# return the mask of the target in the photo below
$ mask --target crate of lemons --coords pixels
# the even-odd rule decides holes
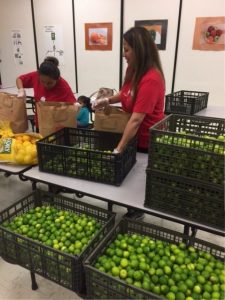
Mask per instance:
[[[24,133],[14,134],[10,128],[9,124],[0,124],[0,163],[9,163],[19,165],[32,165],[37,164],[37,153],[36,142],[42,138],[41,134],[35,133]]]

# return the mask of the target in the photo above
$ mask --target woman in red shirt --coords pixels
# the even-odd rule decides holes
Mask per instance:
[[[122,151],[130,140],[137,134],[138,140],[138,151],[144,152],[148,153],[149,139],[149,128],[164,117],[165,80],[157,48],[148,30],[142,27],[133,27],[126,32],[123,36],[124,40],[124,56],[128,65],[123,86],[118,94],[104,99],[97,100],[93,105],[93,109],[97,109],[111,104],[121,102],[123,109],[128,112],[133,113],[127,124],[121,139],[113,153],[118,153]],[[134,219],[140,219],[145,215],[140,211],[129,208],[126,217]]]
[[[96,109],[103,107],[110,104],[121,102],[123,109],[128,112],[132,113],[130,120],[128,122],[122,137],[114,152],[117,153],[121,152],[132,137],[133,138],[137,133],[138,141],[138,150],[144,152],[148,152],[149,138],[149,128],[164,117],[164,109],[165,85],[164,76],[157,48],[148,30],[142,27],[133,27],[124,34],[124,56],[128,65],[123,86],[118,94],[107,98],[98,100],[94,103],[93,108]]]
[[[67,102],[75,103],[76,99],[69,85],[60,75],[60,71],[58,67],[59,62],[57,58],[53,57],[47,57],[44,61],[40,66],[38,70],[27,74],[21,75],[16,79],[16,83],[18,90],[18,97],[25,97],[25,92],[24,88],[33,88],[34,92],[34,98],[36,102],[41,101]],[[35,116],[36,122],[37,124],[37,116]]]

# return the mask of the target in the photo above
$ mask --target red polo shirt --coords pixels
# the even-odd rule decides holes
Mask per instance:
[[[47,101],[62,102],[72,102],[72,103],[76,102],[75,96],[74,95],[68,83],[61,77],[58,80],[56,84],[52,89],[48,90],[40,83],[39,79],[39,75],[37,71],[26,74],[22,75],[19,78],[22,80],[24,89],[25,88],[33,88],[34,92],[34,97],[35,101],[40,101],[41,98],[43,98]]]
[[[151,69],[145,73],[140,82],[138,86],[138,90],[136,99],[134,103],[131,98],[131,82],[124,84],[120,92],[122,106],[125,111],[132,113],[134,112],[139,113],[144,113],[146,114],[139,128],[138,133],[138,147],[148,149],[149,143],[149,128],[159,121],[164,118],[164,106],[165,90],[165,86],[164,81],[159,72],[155,69]]]
[[[34,94],[34,98],[36,102],[40,101],[42,99],[46,99],[43,101],[58,102],[70,102],[75,103],[76,99],[68,83],[61,77],[58,79],[56,84],[52,89],[48,90],[40,83],[39,79],[39,75],[37,71],[36,71],[29,73],[19,76],[23,83],[23,87],[26,88],[33,88]],[[38,128],[38,123],[37,112],[35,112],[35,123]]]

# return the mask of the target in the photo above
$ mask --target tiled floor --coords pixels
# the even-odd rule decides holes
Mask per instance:
[[[31,300],[36,299],[55,299],[53,300],[81,299],[77,294],[58,285],[46,279],[36,275],[36,280],[39,288],[34,291],[31,288],[31,280],[29,271],[17,265],[13,265],[5,262],[4,260],[0,258],[0,300],[17,299],[27,299]],[[11,176],[6,178],[2,172],[0,172],[0,211],[19,200],[24,196],[28,195],[32,191],[30,182],[23,182],[19,180],[17,176]],[[183,230],[183,226],[169,221],[147,215],[145,215],[144,221],[148,222],[167,228],[182,232]],[[200,231],[199,230],[196,236],[221,246],[225,246],[224,242],[224,238]],[[85,197],[81,200],[101,207],[106,208],[106,203],[92,198]],[[117,214],[117,222],[126,211],[126,209],[118,206],[114,206],[114,210]],[[46,189],[46,185],[38,185],[39,188]],[[70,195],[70,197],[74,197],[74,195]]]

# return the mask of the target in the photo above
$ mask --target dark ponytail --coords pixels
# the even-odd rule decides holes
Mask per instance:
[[[58,80],[60,76],[60,71],[58,67],[59,63],[58,59],[54,57],[46,57],[43,62],[40,66],[38,71],[40,75],[44,75],[49,77],[55,80]]]
[[[80,100],[85,104],[88,109],[90,113],[92,112],[91,101],[89,97],[85,96],[81,95],[83,96],[79,96],[78,98],[78,102]]]

